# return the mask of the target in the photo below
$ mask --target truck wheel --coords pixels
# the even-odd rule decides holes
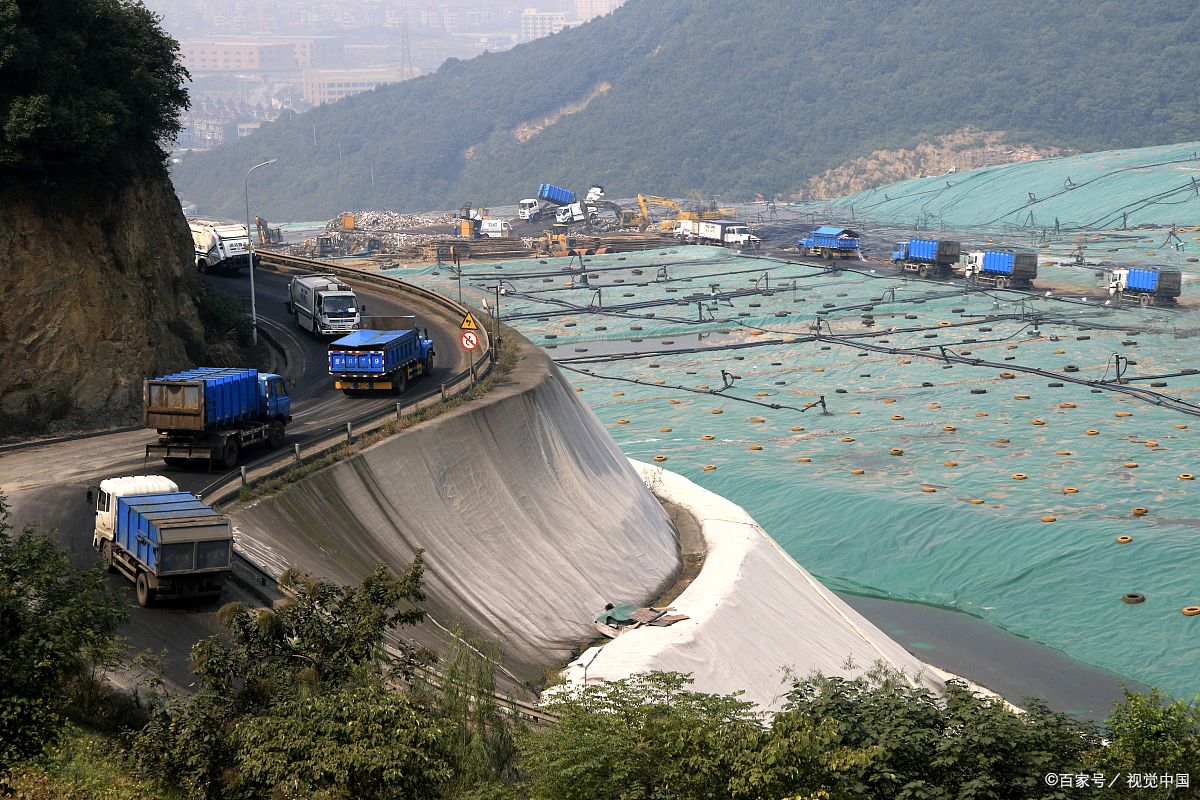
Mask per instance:
[[[285,427],[281,421],[277,420],[271,423],[269,434],[269,445],[273,448],[278,448],[282,446],[284,442],[285,432]]]
[[[407,389],[408,380],[406,371],[400,371],[393,383],[393,391],[398,394],[403,394]]]
[[[112,544],[111,540],[104,540],[101,545],[101,561],[107,572],[111,573],[116,571],[113,563]]]
[[[149,587],[145,572],[139,572],[137,576],[135,584],[137,601],[140,607],[144,608],[149,607],[154,603],[156,592]]]
[[[426,358],[424,362],[424,366],[423,370],[425,375],[431,375],[434,367],[434,356],[431,352]]]
[[[239,453],[239,446],[236,440],[231,438],[226,440],[222,453],[222,464],[226,469],[231,469],[237,465]]]
[[[924,278],[928,277],[929,271],[929,267],[926,265],[922,265],[917,269],[919,277]]]

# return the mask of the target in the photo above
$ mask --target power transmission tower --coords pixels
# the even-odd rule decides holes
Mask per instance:
[[[412,62],[407,15],[403,15],[400,20],[400,39],[401,55],[400,72],[402,80],[406,80],[416,77],[416,73]]]

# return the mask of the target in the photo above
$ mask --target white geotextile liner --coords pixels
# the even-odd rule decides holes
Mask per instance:
[[[460,618],[468,629],[501,643],[508,661],[517,668],[539,668],[569,659],[578,646],[596,637],[593,620],[607,601],[649,602],[678,572],[679,556],[670,520],[598,421],[549,362],[534,387],[474,405],[410,430],[234,514],[241,548],[254,555],[270,551],[279,562],[304,565],[324,564],[333,580],[351,580],[381,561],[398,570],[407,565],[417,547],[425,548],[425,607],[444,623]]]
[[[800,679],[814,673],[854,677],[882,660],[937,692],[945,687],[941,678],[816,580],[776,544],[741,507],[675,473],[633,461],[658,496],[688,510],[699,520],[707,550],[702,572],[670,606],[690,618],[667,627],[643,627],[626,633],[602,647],[586,668],[587,681],[614,680],[651,669],[693,673],[696,690],[724,693],[745,689],[745,698],[768,710],[780,707],[788,687],[784,668]],[[582,668],[572,668],[570,678],[582,679]]]

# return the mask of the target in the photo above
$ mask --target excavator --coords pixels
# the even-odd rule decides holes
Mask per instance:
[[[614,202],[605,200],[594,200],[588,205],[598,213],[605,211],[611,212],[618,228],[625,228],[637,226],[640,231],[644,231],[646,227],[645,217],[638,212],[624,209]]]
[[[625,212],[632,216],[630,225],[636,224],[642,232],[653,223],[649,207],[653,205],[670,209],[675,212],[674,218],[659,221],[659,228],[665,231],[670,230],[676,221],[687,220],[715,220],[732,218],[736,213],[734,209],[720,208],[713,203],[706,203],[699,201],[695,204],[698,210],[686,210],[675,201],[670,198],[660,196],[639,194],[637,198],[639,212]]]

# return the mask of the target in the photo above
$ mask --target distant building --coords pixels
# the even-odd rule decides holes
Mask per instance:
[[[325,70],[312,69],[303,71],[303,96],[305,100],[315,106],[367,91],[382,85],[398,82],[403,79],[400,67],[391,66],[357,69]]]
[[[345,44],[341,36],[318,35],[314,36],[279,36],[244,38],[235,40],[203,39],[190,39],[181,41],[181,53],[185,67],[194,72],[232,71],[251,72],[292,71],[313,67],[336,67],[343,63]]]
[[[233,139],[248,135],[258,128],[263,122],[277,119],[283,108],[204,97],[193,98],[193,105],[180,114],[181,131],[175,142],[178,147],[190,149],[210,149]]]
[[[610,13],[624,4],[625,0],[574,0],[574,12],[576,21],[586,21],[598,16]]]
[[[231,71],[250,72],[260,72],[294,70],[298,69],[296,50],[293,44],[276,40],[185,40],[180,43],[183,64],[191,72]]]
[[[287,42],[293,45],[297,64],[301,69],[342,66],[344,60],[345,42],[342,36],[317,35],[313,36],[285,36],[271,37],[271,41]]]
[[[521,17],[519,41],[527,42],[559,32],[566,26],[566,14],[562,12],[544,12],[532,7],[523,10]]]

